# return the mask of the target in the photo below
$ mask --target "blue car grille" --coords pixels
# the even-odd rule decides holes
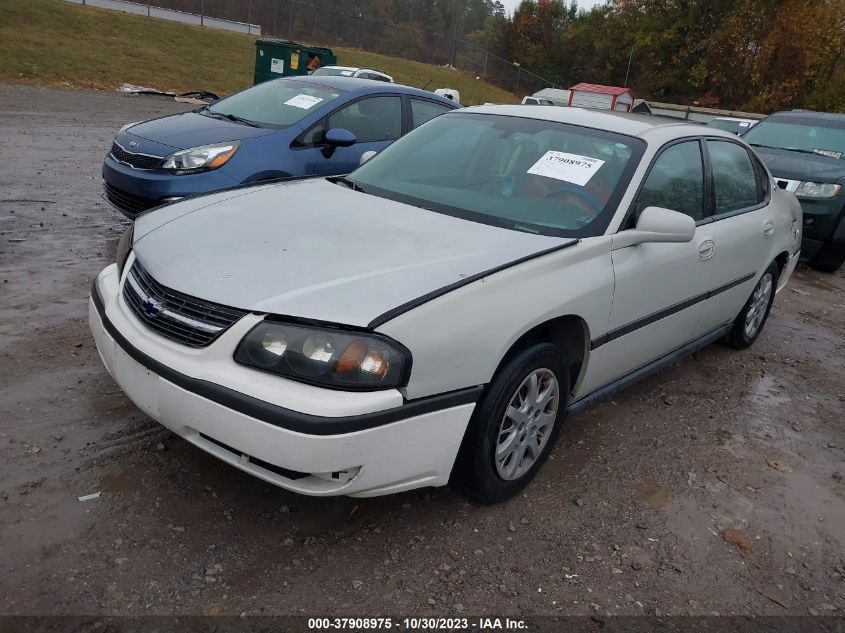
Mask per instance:
[[[139,153],[133,153],[126,150],[116,142],[113,142],[110,154],[117,161],[128,165],[136,169],[144,169],[149,170],[157,168],[161,165],[163,157],[155,156]]]
[[[131,194],[105,182],[104,184],[105,194],[110,203],[114,205],[131,218],[135,217],[139,214],[147,210],[162,204],[159,200],[145,198]]]
[[[123,297],[135,316],[148,327],[162,336],[187,346],[198,348],[206,347],[248,312],[196,298],[168,288],[158,283],[144,269],[137,258],[128,274],[123,289]]]

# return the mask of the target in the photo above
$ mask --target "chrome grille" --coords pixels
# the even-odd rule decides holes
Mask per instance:
[[[196,298],[168,288],[158,283],[145,270],[136,258],[128,274],[123,290],[124,299],[133,312],[146,326],[165,337],[190,347],[206,347],[248,312]]]
[[[133,153],[126,150],[115,141],[113,144],[110,152],[113,158],[119,162],[126,164],[134,168],[147,170],[154,169],[160,166],[163,157],[155,156],[139,153]]]

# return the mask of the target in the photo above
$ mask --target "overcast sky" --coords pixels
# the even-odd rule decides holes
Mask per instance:
[[[588,9],[600,4],[603,4],[604,0],[578,0],[578,4],[579,8]],[[500,0],[505,7],[508,13],[512,14],[516,7],[520,4],[521,0]],[[572,0],[567,0],[568,2]]]

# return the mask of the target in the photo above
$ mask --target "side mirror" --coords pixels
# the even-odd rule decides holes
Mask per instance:
[[[694,238],[696,226],[693,218],[685,214],[668,209],[657,207],[647,207],[640,214],[635,228],[621,232],[613,236],[612,251],[644,243],[655,243],[659,242],[678,243],[690,242]]]
[[[356,136],[348,130],[341,128],[331,128],[325,133],[324,138],[325,147],[323,149],[323,155],[329,159],[337,147],[348,147],[355,144],[357,140]]]
[[[370,150],[363,153],[360,158],[359,162],[359,166],[364,164],[377,154],[379,152],[372,150]]]

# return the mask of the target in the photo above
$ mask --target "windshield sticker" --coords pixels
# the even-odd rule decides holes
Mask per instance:
[[[743,128],[751,126],[749,122],[740,121],[739,123],[739,127],[743,127]]]
[[[586,185],[595,173],[604,165],[605,161],[599,159],[568,153],[549,150],[526,172],[530,174],[553,178],[582,186]]]
[[[842,152],[832,150],[818,149],[814,149],[813,153],[824,156],[836,159],[840,159],[842,156]]]
[[[303,109],[309,109],[311,108],[323,100],[323,98],[302,94],[298,94],[283,103],[287,105]]]
[[[285,62],[281,59],[271,58],[271,73],[282,74],[284,73],[284,66]]]

